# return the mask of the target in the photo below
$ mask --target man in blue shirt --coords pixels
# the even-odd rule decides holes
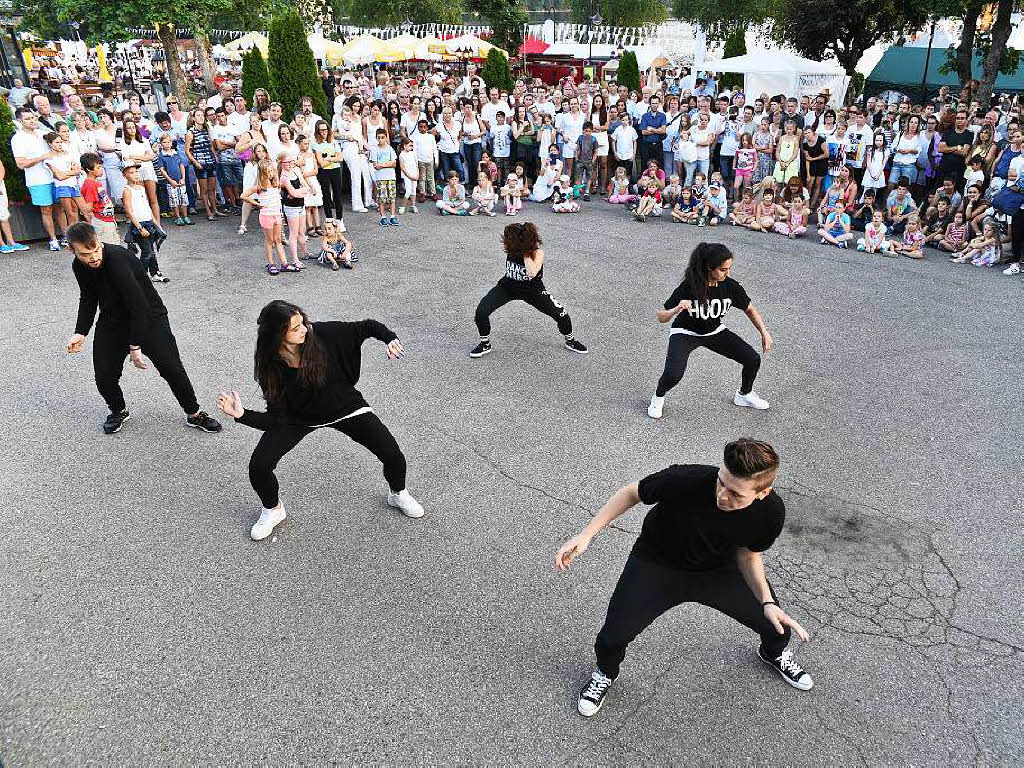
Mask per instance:
[[[661,142],[665,139],[667,120],[666,115],[660,110],[661,100],[658,95],[652,95],[649,100],[649,111],[642,116],[639,122],[638,131],[641,137],[640,149],[641,161],[641,167],[646,168],[651,159],[656,160],[660,166],[662,162]]]

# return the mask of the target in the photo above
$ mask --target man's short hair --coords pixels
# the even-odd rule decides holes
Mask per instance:
[[[92,225],[85,222],[77,222],[68,228],[66,234],[66,238],[69,244],[73,246],[75,245],[92,246],[96,244],[98,239],[96,231]]]
[[[755,480],[760,491],[773,484],[780,462],[779,457],[773,446],[766,442],[744,437],[728,443],[724,450],[724,463],[729,472],[738,477]]]

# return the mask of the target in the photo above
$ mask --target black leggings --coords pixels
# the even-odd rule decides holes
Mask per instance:
[[[183,366],[173,333],[166,318],[150,320],[150,326],[140,344],[142,353],[150,360],[162,378],[166,380],[179,404],[187,415],[192,415],[200,410],[193,387]],[[129,341],[127,331],[124,327],[113,328],[98,324],[93,343],[93,356],[95,380],[99,392],[112,412],[119,413],[126,408],[124,396],[119,384],[125,360],[129,353]]]
[[[329,169],[320,169],[317,174],[323,193],[323,205],[326,218],[342,218],[342,176],[340,167]]]
[[[477,306],[474,319],[480,335],[485,337],[490,335],[491,327],[489,316],[499,308],[512,301],[521,300],[548,316],[556,320],[560,332],[564,335],[572,334],[572,321],[566,311],[546,290],[542,283],[534,289],[514,291],[508,289],[503,282],[498,282],[485,296]],[[533,283],[540,283],[537,279]]]
[[[658,382],[656,396],[663,397],[670,390],[677,385],[684,375],[689,355],[699,347],[705,347],[742,365],[740,393],[747,394],[751,391],[761,363],[760,355],[745,341],[729,329],[725,329],[715,334],[707,336],[697,336],[680,333],[673,333],[670,338],[664,371]]]
[[[596,638],[595,651],[598,669],[609,678],[617,677],[629,643],[666,611],[682,603],[695,602],[708,606],[738,621],[760,635],[762,651],[767,658],[777,658],[789,643],[791,632],[787,626],[781,635],[764,615],[762,606],[737,569],[730,564],[710,571],[684,571],[639,558],[631,553],[613,593],[604,624]],[[769,583],[773,598],[778,599]]]
[[[275,508],[279,502],[279,485],[274,471],[279,461],[314,429],[300,426],[285,425],[270,429],[263,433],[251,457],[249,464],[249,478],[264,507],[268,509]],[[396,441],[388,429],[373,412],[367,412],[338,422],[329,426],[347,435],[357,443],[367,448],[382,462],[384,475],[392,492],[398,492],[406,488],[406,460]]]
[[[1010,226],[1011,242],[1011,261],[1016,262],[1021,262],[1024,255],[1024,209],[1016,211],[1012,218]]]

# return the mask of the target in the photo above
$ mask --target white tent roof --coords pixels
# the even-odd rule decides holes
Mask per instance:
[[[582,60],[588,59],[591,54],[591,44],[566,41],[553,44],[544,51],[543,55],[570,57]],[[653,61],[662,56],[667,56],[660,47],[650,46],[639,46],[628,48],[637,55],[638,69],[642,71],[648,69]],[[593,58],[599,60],[610,59],[616,50],[616,46],[596,43],[592,45]]]
[[[787,73],[814,74],[831,74],[842,75],[846,73],[837,62],[820,62],[800,57],[787,51],[775,50],[757,50],[744,55],[725,59],[705,61],[705,65],[708,70],[718,73],[765,74]]]

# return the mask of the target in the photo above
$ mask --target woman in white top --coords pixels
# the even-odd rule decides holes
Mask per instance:
[[[599,187],[601,196],[605,195],[608,179],[608,166],[609,144],[608,130],[610,121],[606,98],[599,93],[594,95],[590,108],[590,121],[593,126],[593,134],[597,142],[595,154]]]
[[[351,183],[352,208],[354,212],[366,213],[368,209],[365,204],[371,202],[373,187],[361,122],[353,114],[352,109],[348,106],[343,106],[341,114],[335,118],[336,135],[342,145],[342,155],[350,173]]]
[[[898,135],[890,146],[890,150],[892,154],[892,164],[889,179],[889,185],[896,185],[900,177],[907,176],[911,185],[916,185],[918,178],[918,169],[917,164],[921,149],[920,119],[918,115],[911,114],[908,119],[906,129]]]
[[[102,159],[108,195],[111,200],[120,203],[123,198],[123,194],[126,183],[122,170],[122,163],[119,151],[119,130],[114,121],[113,113],[109,110],[105,109],[99,111],[100,127],[94,132],[98,151]]]
[[[278,133],[279,145],[278,156],[284,153],[290,161],[294,161],[298,158],[299,148],[294,139],[294,132],[289,125],[283,124],[278,127]]]
[[[453,109],[449,106],[445,106],[442,110],[440,119],[434,128],[436,137],[442,178],[447,179],[449,173],[453,170],[457,171],[461,179],[465,180],[466,172],[460,154],[461,128],[453,116]]]
[[[468,178],[465,183],[467,193],[471,193],[477,182],[477,175],[476,170],[479,165],[483,149],[482,140],[485,133],[484,125],[478,117],[472,105],[468,103],[463,106],[461,123],[462,135],[462,154],[465,161]]]
[[[569,111],[558,115],[556,119],[556,127],[562,138],[562,155],[565,165],[564,173],[572,177],[573,162],[575,155],[576,143],[583,131],[583,123],[587,120],[580,109],[580,102],[578,96],[571,96],[569,102]]]
[[[151,146],[141,134],[135,121],[126,117],[122,124],[122,133],[119,145],[123,162],[135,162],[139,167],[139,175],[144,187],[151,206],[154,210],[158,210],[156,187],[157,178],[153,162],[155,155]]]
[[[364,139],[366,143],[371,145],[376,144],[376,132],[379,128],[385,130],[389,135],[388,139],[390,142],[391,138],[388,123],[382,112],[383,103],[379,101],[373,101],[370,105],[370,113],[367,117],[363,119],[364,133]]]
[[[93,124],[88,115],[83,109],[73,113],[72,117],[74,129],[71,133],[70,143],[73,151],[78,157],[87,152],[97,153],[97,142]]]
[[[709,131],[709,113],[699,112],[697,118],[697,126],[691,129],[690,136],[697,148],[695,172],[703,173],[707,181],[710,161],[710,148],[716,137]]]

